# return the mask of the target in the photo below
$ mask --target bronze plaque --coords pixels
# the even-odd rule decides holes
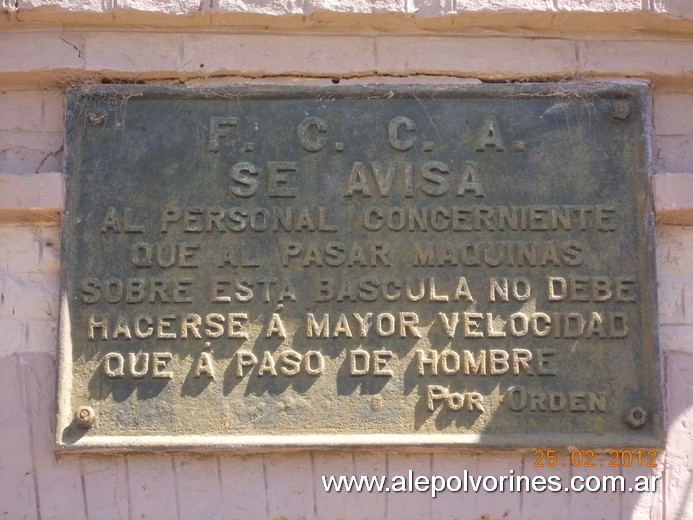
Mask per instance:
[[[662,416],[656,324],[652,206],[648,183],[650,122],[647,87],[633,84],[517,84],[473,86],[260,86],[206,89],[169,86],[95,86],[74,88],[68,93],[66,160],[68,199],[63,222],[58,443],[59,449],[201,449],[289,447],[444,447],[507,448],[656,446],[661,442]]]

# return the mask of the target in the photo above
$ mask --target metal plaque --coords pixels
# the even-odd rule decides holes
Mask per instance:
[[[61,313],[57,444],[67,450],[371,447],[423,448],[430,447],[522,448],[581,446],[600,449],[658,445],[661,441],[662,411],[656,325],[652,206],[649,188],[649,111],[647,87],[636,84],[497,84],[480,86],[258,86],[219,88],[126,85],[77,87],[69,90],[66,123],[67,204],[62,231]]]

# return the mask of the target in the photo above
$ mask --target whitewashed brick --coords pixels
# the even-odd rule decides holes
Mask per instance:
[[[62,132],[63,122],[63,93],[58,91],[27,90],[29,91],[10,91],[0,92],[0,112],[3,116],[0,120],[0,130],[6,131],[47,132]]]
[[[405,487],[406,492],[388,493],[386,497],[388,506],[387,511],[387,518],[394,520],[403,518],[427,520],[431,518],[432,508],[432,500],[430,491],[425,492],[411,491]],[[412,471],[412,477],[424,476],[430,479],[433,463],[432,454],[403,454],[396,457],[389,457],[388,472],[389,487],[393,484],[393,476],[404,477],[405,486],[409,485],[408,481],[409,471]],[[398,484],[403,483],[400,478]]]
[[[690,196],[693,191],[693,174],[684,173],[671,174],[661,173],[654,176],[653,181],[653,191],[656,217],[658,223],[675,225],[693,225],[693,197]]]
[[[5,275],[4,292],[4,299],[0,300],[0,315],[21,317],[21,319],[33,318],[57,320],[58,306],[58,279],[57,275],[34,273],[27,273],[20,275],[9,274]]]
[[[681,136],[686,135],[693,136],[693,93],[689,92],[675,92],[659,93],[655,91],[653,98],[653,115],[654,129],[657,136]]]
[[[643,11],[643,5],[642,0],[557,0],[557,6],[559,11],[578,12],[613,13],[620,13],[639,11]]]
[[[693,277],[693,263],[691,260],[693,257],[693,227],[673,226],[658,226],[656,234],[656,245],[657,267],[658,276],[660,280],[669,277]]]
[[[656,139],[655,160],[655,166],[658,172],[683,172],[690,173],[693,168],[693,136],[661,136]]]
[[[82,456],[80,460],[84,482],[86,501],[86,508],[89,518],[97,518],[101,520],[120,520],[124,518],[129,518],[128,487],[124,456],[108,456],[98,455],[96,456]]]
[[[693,325],[682,325],[672,326],[660,326],[659,335],[660,344],[662,351],[678,351],[693,354]]]
[[[523,492],[523,497],[521,503],[520,518],[537,519],[548,517],[566,520],[570,520],[571,502],[573,498],[570,493],[530,492]],[[552,475],[560,477],[563,483],[568,483],[571,476],[571,468],[567,462],[568,452],[559,449],[556,456],[561,459],[555,467],[546,467],[545,463],[546,457],[542,458],[542,462],[537,462],[539,456],[533,453],[529,453],[523,456],[521,471],[515,471],[514,475],[527,475],[530,479],[540,476],[546,478]],[[541,447],[545,450],[551,448]],[[536,465],[537,464],[544,464],[544,466]]]
[[[680,281],[669,281],[663,280],[658,283],[658,304],[659,320],[660,324],[678,324],[683,323],[684,317],[683,294],[683,287]]]
[[[151,0],[123,0],[116,3],[112,0],[18,0],[17,6],[8,0],[4,9],[22,11],[41,9],[51,12],[84,13],[107,13],[115,9],[150,12],[173,15],[192,15],[211,6],[230,13],[246,12],[271,15],[311,13],[316,11],[310,0],[276,0],[269,2],[258,0],[217,0],[222,5],[218,6],[216,2],[189,0],[167,0],[157,5]],[[551,0],[457,0],[457,9],[478,12],[544,11],[548,8],[569,11],[607,13],[623,13],[647,9],[647,4],[643,4],[641,0],[560,0],[554,5]],[[318,10],[329,12],[367,13],[390,12],[405,12],[405,0],[381,0],[377,1],[359,0],[340,1],[332,0],[317,0]],[[693,10],[687,0],[653,0],[653,12],[678,18],[693,17]],[[425,0],[430,3],[436,0]]]
[[[339,0],[306,0],[304,7],[304,13],[308,14],[315,11],[328,11],[334,13],[370,13],[374,14],[379,13],[404,13],[406,10],[406,4],[407,0],[352,0],[348,2],[344,2]]]
[[[693,18],[693,3],[689,0],[654,0],[654,11],[658,13],[666,14],[676,18]]]
[[[13,31],[0,34],[0,46],[3,50],[3,60],[2,71],[28,72],[54,69],[58,68],[63,70],[68,69],[78,70],[83,69],[84,62],[82,57],[81,42],[79,35],[65,32],[24,32]]]
[[[17,0],[18,4],[18,9],[22,11],[41,8],[56,10],[62,10],[75,13],[94,12],[101,13],[110,11],[113,8],[114,0]]]
[[[14,273],[35,271],[39,269],[39,263],[40,251],[43,247],[39,228],[35,227],[21,226],[5,226],[0,228],[0,271],[12,272]],[[2,185],[2,179],[0,179],[0,185]]]
[[[632,518],[630,511],[621,510],[621,492],[604,492],[600,493],[576,492],[570,491],[569,504],[566,504],[570,520],[581,520],[587,518],[600,518],[604,516],[618,518]],[[561,463],[567,463],[569,477],[579,476],[585,479],[593,475],[610,475],[614,476],[620,475],[621,471],[619,467],[608,467],[611,457],[607,454],[596,454],[592,460],[595,467],[585,467],[579,464],[572,468],[568,452],[562,451],[561,456],[564,457]],[[569,481],[565,481],[563,486],[567,485]],[[606,510],[611,514],[605,515]],[[579,457],[574,460],[579,461]]]
[[[377,476],[383,476],[388,474],[389,460],[391,456],[375,452],[366,452],[362,453],[355,453],[354,458],[354,475]],[[358,509],[361,513],[366,511],[370,514],[372,518],[386,518],[388,503],[388,498],[386,493],[381,493],[375,492],[369,493],[360,493],[358,497]]]
[[[540,0],[456,0],[455,6],[458,13],[469,12],[521,12],[536,11],[543,12],[549,10],[549,6],[553,7],[550,1]]]
[[[683,299],[684,319],[683,321],[687,324],[693,325],[693,280],[689,283],[685,283],[683,286]]]
[[[265,466],[267,478],[267,495],[269,518],[283,517],[287,518],[311,518],[314,514],[314,497],[316,482],[313,475],[310,453],[298,453],[287,456],[273,455],[265,455]],[[282,493],[271,493],[276,489],[283,489]]]
[[[310,2],[307,0],[269,0],[259,3],[254,0],[214,0],[212,3],[212,10],[233,13],[247,13],[267,15],[300,15],[304,14],[304,6]]]
[[[146,34],[140,33],[135,34],[111,32],[93,32],[84,34],[84,56],[86,68],[91,71],[104,71],[118,73],[133,72],[156,74],[164,72],[175,73],[182,70],[181,64],[182,48],[184,36],[179,34],[157,33]]]
[[[463,471],[466,470],[470,473],[478,473],[479,461],[479,456],[475,454],[462,453],[453,454],[447,453],[433,453],[432,475],[440,476],[447,479],[454,476],[463,479]],[[446,490],[437,494],[431,501],[431,518],[438,519],[446,519],[450,517],[450,511],[459,511],[461,502],[466,496],[463,491],[454,491]],[[476,501],[472,497],[472,500],[465,500],[464,513],[471,518],[478,517],[478,511]]]
[[[180,454],[174,456],[180,513],[181,518],[202,518],[211,520],[224,518],[223,496],[224,492],[221,485],[220,468],[217,457],[213,456],[201,456]]]
[[[436,17],[455,14],[455,2],[452,0],[406,0],[406,10],[408,13],[412,13],[420,17]]]
[[[0,152],[0,173],[20,175],[20,174],[58,171],[62,168],[63,136],[62,132],[44,132],[6,131],[2,130],[0,134],[0,141],[2,145]]]
[[[23,350],[25,333],[24,328],[24,323],[20,320],[14,317],[0,316],[0,356],[9,355]]]
[[[666,507],[668,518],[685,519],[693,519],[693,509],[689,508],[693,500],[693,449],[693,386],[691,382],[693,378],[693,355],[680,353],[668,352],[666,356],[666,401],[668,431],[666,461],[667,466],[666,473],[667,482]]]
[[[99,33],[95,32],[84,35],[84,54],[88,70],[110,73],[144,73],[150,76],[176,77],[182,73],[195,75],[206,74],[232,73],[244,75],[291,74],[320,74],[324,75],[372,72],[374,68],[373,40],[369,37],[351,36],[262,35],[250,34],[246,35],[206,34],[187,35],[166,33],[162,34]],[[140,51],[146,47],[146,54]]]
[[[283,74],[309,74],[334,75],[372,72],[375,68],[372,38],[359,36],[332,36],[328,37],[310,36],[266,35],[197,35],[186,38],[183,59],[186,69],[199,71],[201,64],[207,74],[223,72],[247,75]]]
[[[464,487],[458,491],[446,491],[438,495],[432,502],[432,518],[449,518],[452,512],[460,512],[460,505],[464,504],[464,518],[535,518],[523,511],[523,502],[529,500],[531,494],[526,494],[507,492],[487,492],[483,490],[476,492],[469,490],[464,493]],[[478,477],[511,475],[511,469],[514,475],[531,474],[532,470],[524,466],[523,454],[514,453],[502,454],[490,452],[481,455],[458,453],[442,453],[434,455],[432,473],[446,478],[456,476],[464,483],[466,469],[468,478],[478,479]],[[559,509],[548,508],[542,513],[551,516],[552,512]],[[529,512],[535,507],[530,500]],[[558,504],[564,504],[566,499],[561,499]],[[561,473],[551,468],[551,473]],[[545,470],[542,474],[548,474]]]
[[[41,226],[39,228],[42,247],[39,251],[39,270],[45,272],[57,272],[60,267],[60,249],[61,243],[60,232],[60,228],[56,226]],[[59,192],[52,195],[61,202],[63,198],[64,185],[62,181],[62,176],[60,176]],[[62,210],[63,205],[61,203],[58,207]]]
[[[46,354],[21,354],[20,365],[26,390],[25,405],[29,413],[30,426],[32,430],[32,445],[36,462],[36,471],[39,493],[39,503],[42,518],[50,518],[57,519],[68,518],[77,520],[86,518],[81,481],[81,476],[78,458],[55,458],[53,453],[54,443],[54,414],[56,366],[54,358]]]
[[[628,467],[620,467],[620,474],[625,478],[628,485],[634,484],[636,477],[642,476],[646,476],[650,482],[655,486],[656,492],[641,492],[625,493],[621,495],[621,518],[627,518],[631,520],[648,520],[659,519],[666,520],[671,517],[664,515],[664,506],[662,498],[666,484],[663,473],[664,464],[663,460],[659,460],[656,468],[639,467],[635,464]],[[643,460],[643,464],[647,464],[648,458],[647,461]],[[659,477],[656,481],[652,477]],[[642,450],[646,453],[647,450]]]
[[[197,0],[118,0],[117,5],[118,9],[125,9],[137,11],[153,12],[170,15],[185,15],[196,14],[201,11],[204,5],[208,5],[208,2]]]
[[[11,57],[20,56],[16,64],[11,63],[3,70],[45,72],[58,67],[63,72],[70,69],[110,74],[141,73],[149,77],[176,77],[227,72],[248,75],[297,74],[373,73],[373,37],[330,35],[231,34],[121,33],[108,32],[62,33],[39,32],[13,34],[24,46],[20,46],[14,39],[0,42]],[[384,36],[376,37],[379,72],[387,74],[428,73],[492,77],[571,76],[577,73],[603,75],[685,75],[693,65],[693,44],[685,41],[587,41],[575,44],[571,41],[549,38],[534,39],[444,36]],[[71,49],[76,57],[63,56],[63,46]],[[25,47],[39,49],[27,57]]]
[[[356,476],[355,454],[347,452],[319,452],[313,454],[313,468],[315,483],[315,509],[317,518],[354,518],[367,509],[362,508],[361,496],[369,493],[339,493],[333,492],[329,493],[324,490],[322,476],[328,478],[333,475],[337,479],[341,474],[347,477]]]
[[[64,182],[61,174],[53,172],[28,175],[0,175],[0,223],[15,224],[25,222],[59,223],[59,215],[64,203]],[[36,227],[32,234],[36,236],[38,251],[38,269],[50,269],[57,265],[57,231],[40,231]],[[13,244],[3,244],[0,240],[0,271],[2,269],[4,250],[11,251]],[[18,232],[10,229],[3,232],[10,234]],[[36,262],[30,262],[31,266]]]
[[[519,516],[519,512],[521,507],[521,494],[515,493],[481,492],[477,496],[478,504],[478,514],[485,514],[490,518],[512,518]],[[511,469],[517,474],[522,471],[523,455],[516,453],[512,453],[504,454],[495,453],[485,455],[479,458],[479,464],[477,476],[481,476],[492,475],[497,477],[501,475],[508,475]]]
[[[0,444],[0,516],[7,519],[18,518],[36,518],[38,513],[35,490],[36,486],[33,468],[35,462],[32,452],[28,411],[24,397],[25,390],[21,383],[19,360],[18,356],[6,356],[0,354],[0,394],[4,402],[0,409],[0,430],[3,438]]]
[[[24,336],[21,348],[21,352],[34,353],[46,353],[55,354],[58,342],[57,337],[57,324],[55,320],[49,319],[27,319],[24,323]]]
[[[598,74],[603,73],[633,76],[674,75],[686,75],[693,67],[693,42],[682,41],[587,41],[579,43],[579,71],[584,74]],[[668,170],[672,171],[686,171],[684,170]]]
[[[325,11],[339,13],[405,13],[405,0],[353,0],[346,2],[338,0],[305,0],[304,9],[304,14],[310,14],[317,11]]]
[[[41,90],[41,127],[44,132],[63,132],[64,130],[65,91],[62,88],[53,90]]]
[[[180,514],[177,493],[177,485],[175,477],[172,456],[163,454],[153,456],[139,454],[135,455],[126,455],[126,470],[129,476],[130,518],[150,518],[157,519],[180,518]]]
[[[225,513],[225,518],[236,519],[264,519],[269,517],[268,492],[265,461],[263,455],[254,455],[241,457],[225,456],[220,456],[221,478],[223,493],[223,505]]]
[[[691,481],[693,474],[690,469],[690,463],[688,458],[685,459],[667,458],[665,507],[667,512],[666,519],[685,520],[693,520],[693,510],[690,506],[693,496]]]
[[[554,74],[572,75],[576,71],[575,48],[572,42],[557,40],[533,40],[498,38],[459,38],[426,36],[415,39],[403,36],[378,36],[376,40],[377,69],[380,74],[399,74],[419,72],[457,75],[461,73],[474,77],[509,77]]]

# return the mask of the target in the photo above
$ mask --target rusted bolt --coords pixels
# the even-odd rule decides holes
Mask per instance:
[[[614,103],[613,109],[613,118],[620,120],[625,120],[629,115],[631,110],[630,103],[624,100],[619,100]]]
[[[75,420],[78,426],[85,429],[89,429],[93,426],[95,419],[95,412],[93,408],[88,406],[80,406],[75,413]]]
[[[88,119],[89,123],[93,126],[98,126],[104,123],[107,117],[107,113],[104,113],[100,115],[98,115],[90,113],[89,115],[88,113]]]
[[[626,417],[626,423],[633,428],[638,428],[646,422],[647,418],[647,414],[643,408],[638,406],[629,410]]]

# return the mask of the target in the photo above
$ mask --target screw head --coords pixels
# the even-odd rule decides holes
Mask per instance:
[[[612,112],[615,119],[621,120],[625,120],[629,116],[631,109],[629,102],[624,100],[619,100],[614,103]]]
[[[104,113],[100,115],[96,115],[96,114],[91,113],[89,114],[88,115],[88,119],[89,123],[93,126],[98,126],[104,123],[107,117],[107,113]]]
[[[76,410],[75,415],[75,421],[77,425],[81,428],[87,429],[92,427],[94,423],[95,419],[95,412],[93,408],[89,406],[81,406]]]
[[[639,406],[635,406],[629,410],[626,416],[626,421],[629,426],[633,428],[638,428],[646,422],[647,418],[647,414],[643,408]]]

